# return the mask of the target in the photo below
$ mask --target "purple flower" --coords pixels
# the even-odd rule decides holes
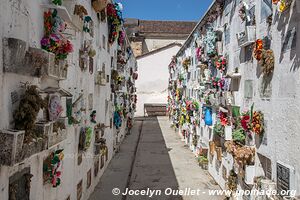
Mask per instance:
[[[48,46],[50,43],[50,39],[47,37],[43,37],[41,41],[41,45],[44,46]]]

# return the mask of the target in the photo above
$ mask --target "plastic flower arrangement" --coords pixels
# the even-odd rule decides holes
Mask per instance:
[[[44,13],[44,32],[45,34],[41,41],[41,43],[42,49],[46,50],[46,51],[54,53],[56,57],[56,59],[66,59],[69,53],[73,52],[73,46],[70,41],[63,36],[62,32],[65,30],[66,26],[65,22],[57,15],[57,10],[53,9],[55,10],[53,12],[49,11]]]
[[[225,130],[223,125],[219,122],[218,122],[214,125],[213,129],[213,133],[216,135],[221,136],[219,137],[224,137],[224,132]]]
[[[88,33],[92,34],[93,24],[92,18],[89,16],[85,16],[84,18],[84,22],[83,31]]]
[[[192,101],[186,100],[186,110],[188,111],[192,111],[193,110],[193,106]]]
[[[267,75],[271,74],[274,70],[274,66],[275,66],[274,62],[275,58],[274,55],[273,50],[269,49],[270,50],[263,50],[262,54],[262,58],[259,63],[262,67],[262,72]]]
[[[200,106],[199,102],[195,101],[193,101],[193,106],[195,111],[199,111],[200,107]]]
[[[245,112],[243,112],[240,118],[241,118],[240,121],[241,125],[245,132],[249,132],[251,129],[251,116],[249,111]]]
[[[274,65],[275,60],[273,50],[270,49],[266,50],[263,47],[263,41],[262,39],[258,39],[255,44],[254,55],[254,56],[258,61],[262,68],[263,73],[267,75],[273,72],[275,64]]]
[[[175,56],[173,56],[171,62],[169,66],[170,69],[175,67],[177,63],[177,57]]]
[[[178,79],[180,82],[184,80],[184,78],[183,74],[180,74]]]
[[[241,166],[253,164],[255,157],[255,148],[254,148],[247,146],[242,146],[232,141],[229,141],[225,142],[226,151],[229,153],[233,155],[235,161]]]
[[[224,72],[226,69],[227,65],[227,61],[225,57],[221,56],[215,61],[215,64],[216,68],[222,72]]]
[[[123,46],[124,45],[125,37],[126,34],[124,30],[123,30],[119,32],[118,44],[119,46]]]
[[[199,48],[196,48],[196,56],[198,61],[201,61],[202,52],[202,48],[201,47],[197,47]]]
[[[187,70],[188,70],[188,69],[191,64],[191,58],[189,57],[187,58],[185,58],[182,63],[184,69]]]
[[[255,55],[253,55],[256,60],[260,61],[262,58],[263,44],[263,40],[261,39],[257,39],[255,43],[254,54]]]
[[[220,111],[218,115],[219,121],[220,119],[220,124],[223,126],[227,126],[229,123],[229,119],[228,121],[227,114],[225,113]]]
[[[211,83],[212,87],[216,89],[220,89],[222,90],[225,84],[225,79],[223,78],[216,77],[212,77],[211,79]]]
[[[115,3],[116,4],[109,3],[107,6],[107,14],[109,26],[109,43],[112,44],[118,37],[119,32],[121,28],[122,22],[123,24],[122,13],[122,8],[121,4]]]
[[[252,126],[252,131],[257,134],[259,135],[263,133],[264,131],[264,117],[261,111],[256,111],[253,113]]]
[[[61,183],[61,178],[60,180],[61,175],[61,171],[59,171],[59,167],[61,166],[61,162],[63,159],[64,158],[63,149],[59,150],[58,150],[51,154],[49,160],[46,160],[46,161],[43,165],[44,180],[48,181],[53,185],[51,186],[56,187],[60,185]]]
[[[233,141],[237,143],[242,144],[242,145],[245,144],[246,136],[243,129],[242,128],[238,128],[240,129],[235,130],[232,134]]]
[[[52,2],[53,4],[61,6],[63,2],[63,0],[52,0]]]
[[[277,5],[277,10],[280,12],[284,12],[290,5],[292,1],[290,0],[272,0],[272,3],[276,5]]]
[[[239,165],[243,166],[253,164],[255,156],[255,148],[250,147],[246,146],[244,146],[236,148],[235,153],[234,151],[234,156],[235,160]]]
[[[92,138],[93,129],[90,127],[82,127],[83,134],[85,135],[84,148],[84,150],[86,150],[90,147]]]
[[[206,35],[205,39],[204,37],[204,42],[206,46],[207,53],[210,57],[211,56],[216,54],[216,48],[215,44],[216,42],[216,38],[217,38],[215,33],[211,27],[207,32]]]
[[[114,113],[114,124],[117,129],[119,129],[122,125],[122,116],[121,118],[122,113],[120,109],[116,109],[116,111]]]

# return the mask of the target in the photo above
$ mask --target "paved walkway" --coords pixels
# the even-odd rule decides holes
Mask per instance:
[[[127,137],[121,147],[120,151],[112,160],[101,179],[93,194],[91,195],[90,200],[142,200],[146,199],[163,200],[222,200],[224,197],[209,196],[208,191],[212,189],[219,189],[207,172],[202,170],[198,165],[194,156],[189,149],[185,147],[178,134],[169,127],[169,123],[167,117],[159,117],[157,118],[142,118],[136,120],[132,134]],[[166,188],[171,188],[174,190],[186,190],[188,194],[188,188],[202,191],[195,195],[164,195],[171,190]],[[119,188],[122,193],[128,189],[131,190],[145,191],[145,195],[120,195],[114,196],[111,191],[115,188]],[[148,198],[153,194],[152,198]]]

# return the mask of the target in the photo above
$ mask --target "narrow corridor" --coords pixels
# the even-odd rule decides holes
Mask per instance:
[[[152,199],[174,200],[179,199],[185,200],[200,199],[223,199],[223,197],[211,196],[208,195],[208,190],[219,188],[210,177],[207,172],[202,170],[198,165],[194,156],[184,144],[181,140],[177,132],[171,129],[167,117],[160,117],[156,118],[141,118],[136,120],[134,128],[131,134],[125,140],[120,149],[119,153],[115,155],[107,169],[103,175],[93,194],[91,195],[90,200],[104,200],[108,199],[117,200],[127,200],[150,199],[147,195],[129,195],[125,196],[119,195],[114,196],[111,191],[116,187],[122,192],[126,191],[126,187],[130,190],[147,190],[148,189],[157,191],[162,190],[162,195],[153,195]],[[167,188],[184,190],[188,188],[202,191],[197,195],[178,196],[163,195]]]

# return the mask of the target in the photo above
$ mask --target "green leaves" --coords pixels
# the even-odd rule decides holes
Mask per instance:
[[[52,0],[52,2],[53,4],[61,6],[62,5],[62,1],[64,0]]]
[[[214,134],[221,136],[219,137],[224,137],[224,132],[225,130],[224,126],[222,126],[220,122],[217,122],[214,126],[213,130]]]
[[[246,137],[244,133],[244,131],[241,127],[240,129],[235,130],[232,135],[234,141],[237,142],[244,144],[245,142]]]

